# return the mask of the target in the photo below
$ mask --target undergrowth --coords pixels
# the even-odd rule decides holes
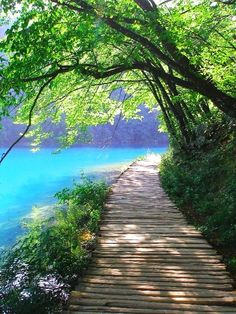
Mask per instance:
[[[18,241],[15,246],[5,253],[1,261],[0,282],[0,313],[29,314],[36,313],[40,314],[47,313],[60,313],[68,297],[70,289],[76,282],[78,277],[86,267],[94,245],[96,232],[98,231],[98,226],[104,202],[108,192],[108,188],[105,183],[99,182],[92,182],[85,178],[82,184],[77,184],[71,189],[65,189],[55,195],[59,199],[56,208],[56,213],[54,217],[43,221],[35,221],[27,226],[28,230],[25,236],[21,237]]]
[[[211,138],[211,141],[188,154],[178,151],[172,149],[162,160],[160,173],[163,186],[171,198],[176,204],[197,227],[201,230],[208,240],[211,243],[222,253],[229,270],[235,277],[236,271],[236,168],[236,142],[235,131],[230,130],[225,126],[220,126]]]

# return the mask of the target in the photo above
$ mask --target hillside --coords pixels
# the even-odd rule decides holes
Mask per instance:
[[[168,145],[168,139],[165,133],[158,132],[158,126],[159,124],[157,118],[158,112],[155,110],[151,112],[144,106],[140,106],[140,114],[143,118],[141,120],[133,119],[127,121],[118,116],[116,117],[113,126],[109,123],[103,125],[99,125],[95,127],[90,127],[87,132],[81,134],[74,146],[82,146],[86,145],[91,146],[105,147],[109,146],[114,147],[149,147],[164,146]],[[0,147],[6,147],[13,143],[16,138],[18,137],[19,133],[23,131],[25,127],[24,125],[14,125],[11,120],[5,118],[3,121],[3,127],[0,133]],[[52,132],[54,135],[50,138],[43,141],[42,146],[45,147],[54,147],[60,145],[58,138],[66,131],[63,123],[56,125],[47,121],[44,125],[44,130],[47,132]],[[29,146],[33,139],[25,138],[18,144],[18,147],[25,147]]]

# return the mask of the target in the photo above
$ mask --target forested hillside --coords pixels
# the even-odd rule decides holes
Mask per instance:
[[[106,123],[108,124],[91,127],[79,134],[77,139],[72,147],[88,146],[105,147],[147,147],[168,146],[168,139],[166,133],[160,132],[158,130],[159,123],[158,122],[158,111],[156,110],[149,112],[149,109],[144,106],[140,106],[139,118],[128,120],[123,119],[121,115],[115,117],[114,124]],[[14,125],[11,119],[5,118],[3,121],[3,126],[0,135],[0,147],[8,147],[18,138],[20,133],[25,129],[25,125]],[[58,125],[52,124],[49,119],[43,126],[45,132],[48,132],[54,135],[46,139],[40,144],[40,147],[60,147],[64,145],[63,141],[60,141],[60,136],[63,136],[65,129],[65,122],[62,122]],[[18,147],[32,147],[33,138],[24,138],[18,145]],[[37,146],[37,141],[34,145]]]

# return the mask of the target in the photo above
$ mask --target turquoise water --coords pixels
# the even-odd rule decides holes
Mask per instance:
[[[17,236],[22,233],[21,220],[32,213],[32,207],[36,206],[42,208],[45,212],[51,207],[47,205],[55,203],[54,194],[62,188],[71,186],[75,180],[78,182],[82,172],[89,174],[99,173],[104,176],[109,175],[106,171],[116,167],[116,164],[124,163],[128,163],[140,156],[144,155],[148,152],[153,152],[161,154],[165,152],[167,148],[155,148],[151,149],[141,148],[131,148],[127,149],[111,148],[102,149],[94,148],[73,148],[62,152],[59,154],[52,154],[52,149],[43,149],[35,154],[27,149],[15,149],[6,159],[0,167],[0,247],[3,248],[14,243]],[[4,151],[0,150],[0,154]]]

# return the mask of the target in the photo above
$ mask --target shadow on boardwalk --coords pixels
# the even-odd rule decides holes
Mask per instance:
[[[118,180],[112,187],[112,192],[106,204],[106,209],[98,240],[98,245],[93,255],[93,259],[86,275],[81,279],[77,288],[71,294],[68,313],[148,313],[152,314],[160,313],[164,314],[187,313],[236,313],[236,295],[232,288],[232,282],[225,268],[215,250],[207,243],[196,229],[187,223],[184,217],[168,198],[160,185],[156,159],[147,159],[135,162]]]

